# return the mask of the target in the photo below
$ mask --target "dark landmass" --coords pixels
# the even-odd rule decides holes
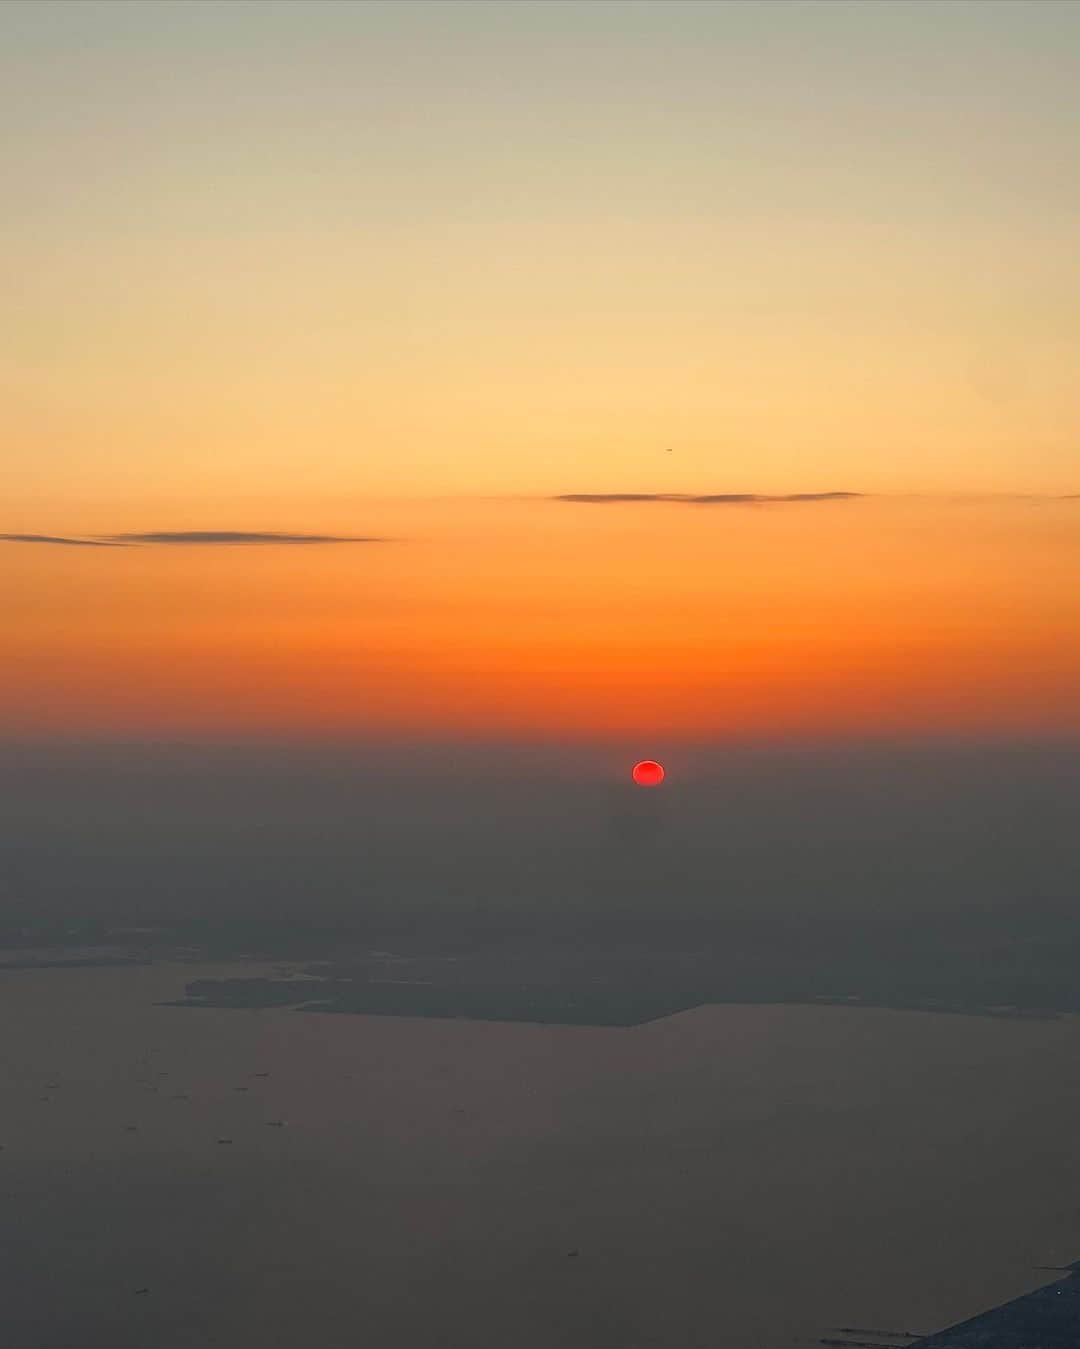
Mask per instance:
[[[706,1003],[834,1003],[1012,1017],[1046,1017],[1080,1012],[1080,918],[983,914],[977,922],[956,918],[917,925],[853,919],[751,919],[551,922],[541,925],[484,920],[456,923],[325,925],[249,920],[187,922],[134,928],[96,922],[0,930],[0,971],[168,963],[268,963],[277,967],[274,976],[204,980],[190,986],[178,1005],[197,1007],[295,1007],[313,1011],[629,1026]]]
[[[228,1008],[268,1008],[303,1005],[325,990],[325,985],[320,981],[297,979],[274,980],[260,977],[250,978],[203,979],[190,982],[185,989],[186,997],[162,1005]]]
[[[698,1005],[698,1000],[647,989],[486,985],[371,980],[361,976],[354,979],[336,979],[327,981],[250,979],[199,980],[188,984],[185,998],[166,1005],[223,1008],[262,1008],[292,1006],[311,1012],[468,1019],[597,1026],[633,1026]]]
[[[554,1024],[625,1027],[643,1024],[695,1006],[695,1002],[644,990],[565,990],[554,988],[507,989],[498,987],[475,989],[390,985],[370,985],[358,987],[339,997],[306,1005],[308,1011],[509,1021]]]

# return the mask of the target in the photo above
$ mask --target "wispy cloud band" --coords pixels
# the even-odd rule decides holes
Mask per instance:
[[[385,542],[387,540],[373,536],[347,536],[259,531],[193,531],[156,531],[81,537],[70,537],[36,534],[0,534],[0,542],[31,543],[86,547],[177,546],[214,546],[219,545],[261,546],[284,545],[288,546],[369,543]]]
[[[843,491],[829,491],[812,493],[770,494],[741,493],[693,494],[671,493],[572,493],[560,494],[550,499],[557,501],[584,504],[653,503],[669,503],[699,505],[749,505],[783,503],[838,501],[861,498],[863,493]]]
[[[114,541],[106,539],[67,537],[38,534],[5,533],[0,535],[0,542],[5,542],[83,547],[110,547],[123,546]]]
[[[347,536],[259,531],[230,531],[226,530],[208,531],[193,530],[189,531],[157,531],[117,534],[103,537],[109,542],[131,545],[308,545],[354,543],[371,543],[385,541],[373,536]]]

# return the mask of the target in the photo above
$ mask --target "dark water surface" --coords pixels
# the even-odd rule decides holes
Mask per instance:
[[[0,1326],[11,1349],[393,1345],[405,1349],[794,1348],[843,1325],[929,1332],[1046,1281],[1032,1265],[1068,1263],[1080,1254],[1080,1023],[838,1007],[710,1005],[635,1027],[585,1027],[167,1006],[191,980],[261,972],[222,965],[0,971]]]

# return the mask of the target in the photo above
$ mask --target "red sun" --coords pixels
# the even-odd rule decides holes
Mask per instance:
[[[639,761],[633,768],[632,775],[634,783],[640,786],[649,787],[659,786],[665,778],[665,770],[660,763],[650,760]]]

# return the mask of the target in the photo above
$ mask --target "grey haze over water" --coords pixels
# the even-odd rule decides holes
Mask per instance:
[[[268,1346],[374,1340],[413,1349],[437,1345],[791,1349],[847,1325],[931,1331],[1048,1281],[1036,1268],[1080,1257],[1076,1146],[1080,850],[1075,842],[1080,763],[1074,747],[1030,745],[688,750],[675,745],[430,747],[380,746],[8,745],[0,766],[0,985],[3,1308],[0,1327],[20,1349]],[[650,793],[627,784],[629,763],[646,752],[668,764],[668,785]],[[781,1006],[820,999],[886,1006]]]
[[[201,925],[194,944],[219,955],[248,950],[333,958],[336,944],[377,943],[405,950],[512,945],[517,950],[680,952],[684,1001],[795,1000],[836,996],[893,1004],[1080,1010],[1075,971],[1080,955],[1080,852],[1076,827],[1080,758],[1073,744],[935,744],[771,748],[666,746],[417,745],[386,742],[353,746],[8,745],[0,769],[0,923],[7,931],[84,923]],[[666,761],[669,781],[656,792],[631,786],[628,766],[645,751]],[[635,979],[673,991],[674,966],[638,968]],[[327,930],[314,944],[298,935],[304,926]]]
[[[298,903],[312,919],[349,922],[372,913],[468,917],[480,905],[490,915],[598,919],[745,915],[914,917],[1004,909],[1069,911],[1077,898],[1080,864],[1076,824],[1080,785],[1078,745],[937,745],[798,748],[499,746],[382,744],[337,747],[100,744],[6,744],[0,757],[0,840],[3,848],[2,911],[7,917],[98,914],[133,919],[214,915],[294,917]],[[665,759],[670,777],[662,789],[649,793],[628,784],[629,765],[646,751]]]

